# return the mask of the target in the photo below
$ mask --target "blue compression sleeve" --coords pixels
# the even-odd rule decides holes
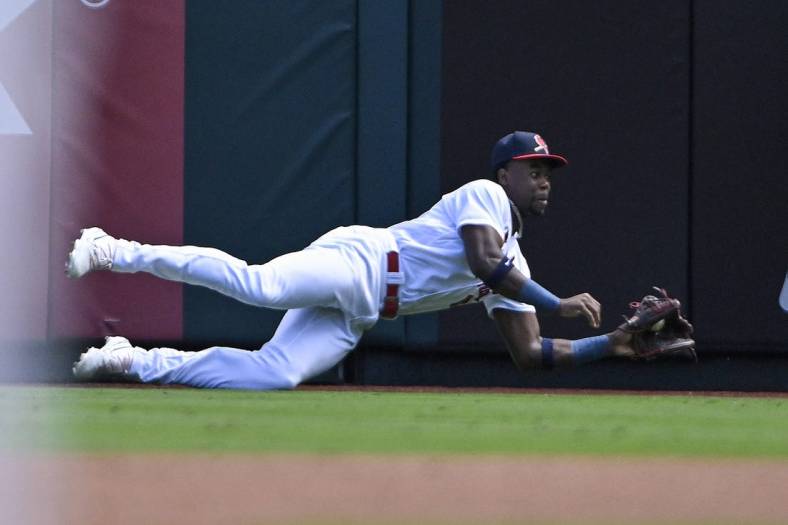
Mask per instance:
[[[582,364],[600,359],[606,356],[610,348],[610,341],[608,335],[603,335],[571,341],[571,345],[573,360],[575,364]]]
[[[518,299],[523,302],[530,304],[538,308],[549,311],[556,311],[560,305],[560,299],[531,279],[526,279],[526,281],[518,292]]]
[[[542,367],[545,369],[550,369],[554,368],[553,341],[552,339],[548,338],[542,338],[541,348],[542,360]]]

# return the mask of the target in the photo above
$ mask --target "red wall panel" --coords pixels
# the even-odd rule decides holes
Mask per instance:
[[[54,2],[52,213],[49,338],[91,337],[116,333],[140,339],[179,339],[182,333],[182,290],[179,284],[159,281],[147,275],[92,274],[78,281],[67,281],[62,272],[66,253],[81,228],[97,224],[116,236],[152,243],[182,244],[183,235],[183,179],[184,5],[182,1],[136,0],[132,2],[110,2],[100,9],[91,9],[79,2]]]

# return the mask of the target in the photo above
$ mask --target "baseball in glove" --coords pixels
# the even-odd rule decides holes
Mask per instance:
[[[694,347],[695,343],[692,337],[693,327],[681,314],[679,301],[668,296],[667,292],[662,288],[654,287],[658,295],[647,295],[640,301],[629,304],[635,311],[631,317],[625,317],[625,322],[620,325],[619,329],[632,335],[631,346],[634,352],[633,359],[638,360],[651,360],[662,357],[673,356],[685,357],[697,361],[697,357]]]

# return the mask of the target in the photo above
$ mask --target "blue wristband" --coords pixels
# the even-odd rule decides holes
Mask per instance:
[[[607,356],[610,346],[610,341],[607,335],[590,337],[573,341],[571,341],[571,345],[573,360],[574,364],[581,364],[600,359]]]
[[[518,293],[518,299],[523,302],[530,304],[538,308],[549,311],[556,311],[560,305],[560,299],[531,279],[527,279]]]
[[[554,362],[554,354],[553,339],[549,338],[542,338],[541,345],[542,368],[549,370],[553,369],[555,365]]]

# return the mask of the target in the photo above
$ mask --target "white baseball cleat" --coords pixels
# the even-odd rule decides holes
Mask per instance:
[[[73,244],[73,248],[68,257],[65,270],[67,276],[71,278],[79,278],[92,271],[111,269],[115,248],[115,239],[98,227],[94,227],[81,230],[81,236]]]
[[[73,364],[72,372],[77,379],[86,380],[107,377],[117,377],[127,375],[131,366],[135,353],[142,353],[143,349],[133,347],[127,338],[116,336],[108,336],[102,348],[91,347],[85,353],[81,354],[80,359]]]

